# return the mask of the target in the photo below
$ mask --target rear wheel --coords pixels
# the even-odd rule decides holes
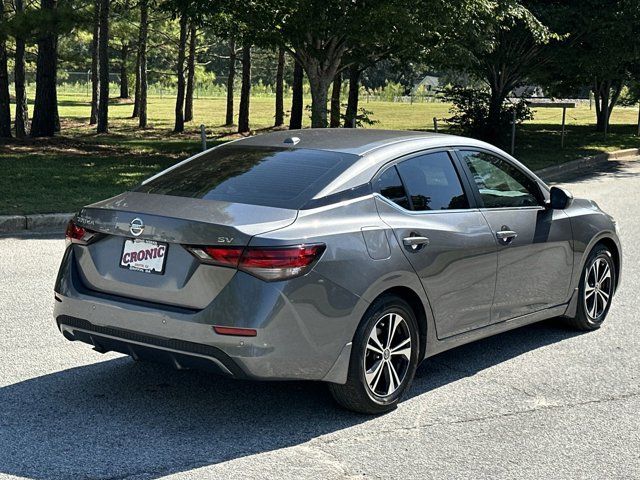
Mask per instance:
[[[615,288],[615,280],[616,276],[615,265],[611,253],[608,248],[602,245],[595,248],[590,254],[584,267],[580,282],[578,306],[576,316],[567,320],[568,324],[580,330],[594,330],[600,327],[608,313]]]
[[[412,382],[418,361],[419,341],[417,322],[411,307],[401,298],[394,296],[384,296],[374,302],[365,315],[354,338],[347,382],[343,385],[329,384],[330,391],[337,402],[343,407],[360,413],[377,414],[393,410]]]

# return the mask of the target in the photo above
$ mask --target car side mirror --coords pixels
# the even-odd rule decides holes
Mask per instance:
[[[550,190],[550,198],[549,207],[552,209],[565,209],[569,207],[573,199],[573,195],[568,191],[562,188],[553,186]]]

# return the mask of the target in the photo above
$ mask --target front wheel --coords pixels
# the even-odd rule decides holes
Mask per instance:
[[[417,322],[413,310],[404,300],[395,296],[384,296],[375,301],[364,316],[354,338],[347,382],[343,385],[329,383],[329,388],[336,401],[343,407],[360,413],[377,414],[393,410],[412,382],[418,362],[419,348],[419,339]]]
[[[596,247],[590,254],[584,267],[580,282],[578,306],[576,316],[566,320],[570,325],[579,330],[594,330],[600,327],[608,314],[615,289],[615,280],[616,276],[615,265],[611,253],[607,247],[602,245]]]

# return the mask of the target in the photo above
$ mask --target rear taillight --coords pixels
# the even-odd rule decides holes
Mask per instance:
[[[295,277],[304,274],[310,269],[312,265],[325,249],[325,245],[300,245],[292,247],[266,248],[255,247],[246,249],[241,258],[239,268],[262,279],[272,281]]]
[[[202,261],[206,263],[237,268],[267,281],[276,281],[295,277],[307,273],[315,262],[325,250],[325,244],[303,245],[280,247],[189,247],[190,251]]]
[[[96,233],[76,224],[73,220],[70,220],[66,228],[65,237],[67,244],[75,243],[78,244],[86,244],[96,237]]]

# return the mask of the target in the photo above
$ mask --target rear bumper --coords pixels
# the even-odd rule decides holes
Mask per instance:
[[[231,358],[218,348],[211,346],[176,340],[170,340],[120,329],[96,326],[85,320],[60,314],[56,320],[60,331],[69,341],[79,341],[92,345],[97,352],[104,353],[111,351],[129,355],[136,360],[148,360],[171,365],[177,369],[195,369],[211,371],[218,374],[238,378],[247,378],[246,374]]]
[[[352,337],[368,303],[313,271],[292,281],[267,283],[239,271],[205,309],[191,310],[137,301],[90,290],[83,284],[74,261],[73,249],[69,248],[62,263],[55,289],[56,297],[54,316],[60,330],[66,338],[90,344],[98,351],[113,351],[170,364],[177,368],[205,369],[233,377],[264,380],[319,380],[338,383],[346,381]],[[256,329],[256,337],[219,335],[212,330],[214,325]]]

